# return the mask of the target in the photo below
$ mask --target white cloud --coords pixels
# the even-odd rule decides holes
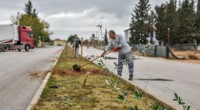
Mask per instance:
[[[115,30],[118,34],[124,34],[123,31],[129,27],[129,22],[130,24],[132,9],[133,11],[135,4],[139,1],[137,0],[47,0],[49,1],[41,0],[32,0],[33,4],[33,8],[34,7],[38,10],[39,14],[40,17],[50,23],[51,29],[55,33],[52,38],[62,38],[64,39],[71,34],[75,34],[76,33],[87,38],[93,33],[99,32],[99,29],[95,26],[100,23],[103,16],[103,24],[104,28],[111,29]],[[16,15],[17,12],[23,12],[24,4],[27,0],[14,1],[12,0],[0,0],[0,9],[1,13],[0,18],[0,24],[5,23],[9,23],[10,21],[11,15]],[[166,2],[166,0],[149,0],[152,4],[152,10],[155,5],[156,4],[160,4],[164,2]]]
[[[84,33],[80,36],[86,36],[87,38],[92,34],[100,30],[95,26],[98,25],[100,21],[101,23],[101,19],[103,16],[103,24],[104,28],[106,27],[109,29],[122,30],[118,33],[122,34],[124,30],[128,28],[129,21],[126,19],[130,19],[129,18],[128,16],[124,17],[118,17],[115,15],[114,14],[101,12],[101,11],[95,8],[92,8],[84,10],[81,12],[73,12],[63,13],[63,12],[53,15],[48,16],[46,19],[48,21],[52,24],[52,28],[53,30],[60,30],[59,33],[62,31],[69,35],[71,34],[80,33]],[[55,35],[56,34],[58,33],[55,31]],[[66,37],[66,35],[63,36]]]

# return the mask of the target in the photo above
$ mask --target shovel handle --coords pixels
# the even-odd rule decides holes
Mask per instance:
[[[96,60],[100,58],[102,58],[102,56],[100,56],[86,63],[81,66],[82,67]],[[114,51],[110,51],[105,54],[103,55],[107,55],[113,52]]]

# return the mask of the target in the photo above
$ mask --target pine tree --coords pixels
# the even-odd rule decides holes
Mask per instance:
[[[157,31],[157,38],[159,41],[165,43],[163,44],[167,44],[169,40],[170,41],[170,44],[174,43],[177,38],[178,40],[177,36],[177,32],[179,28],[179,23],[178,14],[176,8],[177,10],[176,1],[177,0],[170,0],[169,3],[163,4],[160,6],[156,6],[155,11],[156,9],[157,17],[157,25],[156,23]],[[170,40],[168,35],[168,34],[170,34]]]
[[[197,12],[199,15],[200,11],[200,0],[197,0]]]
[[[104,42],[106,46],[107,46],[109,42],[108,43],[107,32],[107,28],[105,31]]]
[[[33,11],[33,9],[32,2],[29,0],[27,1],[29,2],[25,3],[25,10],[24,8],[25,13],[29,14],[27,15],[32,15]]]
[[[179,20],[177,10],[177,1],[175,0],[171,0],[169,1],[171,2],[167,3],[166,12],[166,25],[167,29],[165,29],[169,35],[170,36],[166,36],[168,37],[164,39],[166,40],[165,43],[169,41],[170,44],[172,44],[176,43],[176,40],[179,39],[177,35],[177,32],[179,28]]]
[[[167,5],[163,4],[160,6],[156,6],[155,8],[157,16],[156,23],[157,30],[156,33],[156,38],[159,42],[160,45],[162,42],[165,42],[165,38],[167,34],[166,29],[167,29],[165,17],[166,16],[165,9],[166,11],[166,6]]]
[[[196,19],[196,24],[198,31],[199,34],[200,32],[200,0],[198,0],[197,10]]]
[[[198,44],[200,44],[200,0],[198,0],[197,8],[196,19],[196,30],[197,36]]]
[[[196,17],[195,16],[194,4],[194,0],[184,0],[182,4],[180,9],[179,10],[179,23],[180,23],[179,27],[178,36],[180,36],[179,44],[180,43],[187,43],[191,42],[192,38],[191,34],[194,34],[196,29],[195,28],[195,21]]]
[[[135,44],[147,44],[148,42],[147,38],[149,37],[149,18],[148,11],[149,13],[151,6],[150,8],[149,0],[139,0],[139,3],[135,6],[137,7],[133,10],[132,19],[132,20],[130,24],[130,35],[131,33],[130,43]]]
[[[191,43],[195,37],[196,40],[198,36],[200,31],[199,29],[200,27],[200,2],[198,2],[197,14],[196,12],[195,14],[195,4],[194,0],[179,0],[179,7],[177,7],[177,1],[175,0],[170,0],[168,4],[168,2],[160,6],[156,6],[155,8],[157,16],[156,22],[157,32],[156,31],[157,35],[156,37],[160,42],[164,42],[164,44],[167,44],[168,40],[168,34],[170,34],[170,44]],[[168,27],[171,30],[169,31],[168,32]]]
[[[37,13],[36,9],[33,9],[33,14],[32,12],[33,17],[37,17],[38,15],[38,11]]]

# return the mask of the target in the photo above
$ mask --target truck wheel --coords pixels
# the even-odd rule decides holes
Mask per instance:
[[[4,45],[2,49],[3,52],[5,52],[9,50],[9,46],[5,45]]]
[[[28,45],[25,46],[25,51],[27,51],[28,52],[30,48],[30,46]]]

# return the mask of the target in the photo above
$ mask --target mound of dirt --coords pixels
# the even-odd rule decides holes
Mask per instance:
[[[72,69],[68,69],[58,68],[54,68],[53,70],[53,74],[57,74],[63,76],[71,76],[80,75],[84,75],[88,73],[90,73],[90,75],[104,75],[104,70],[98,69],[86,69],[88,70],[83,69],[80,71],[76,71]]]

